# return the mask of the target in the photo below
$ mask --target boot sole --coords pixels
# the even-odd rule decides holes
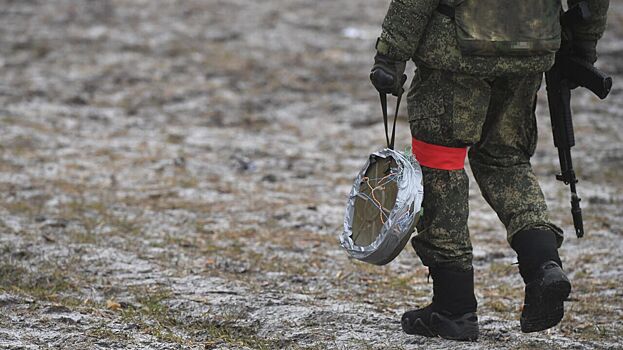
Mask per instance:
[[[541,294],[541,302],[537,305],[530,306],[540,311],[537,317],[532,320],[525,319],[523,312],[520,322],[522,332],[527,333],[542,331],[555,326],[561,321],[564,316],[564,306],[563,302],[568,298],[571,290],[571,284],[565,277],[555,281],[544,281]]]
[[[408,327],[405,323],[401,324],[404,332],[410,335],[418,335],[426,337],[439,337],[450,340],[465,341],[477,341],[479,334],[479,329],[477,321],[469,320],[467,319],[470,318],[475,317],[475,314],[471,314],[458,320],[452,321],[437,313],[432,313],[431,318],[431,323],[430,328],[419,318],[414,321],[412,327]]]
[[[452,321],[437,313],[433,313],[431,317],[431,328],[435,329],[436,333],[441,337],[448,340],[467,341],[477,341],[479,334],[479,329],[477,319],[474,313],[467,314],[456,320]]]

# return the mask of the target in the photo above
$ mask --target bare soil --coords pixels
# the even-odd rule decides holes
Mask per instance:
[[[612,0],[608,31],[601,43],[599,66],[615,78],[615,88],[605,103],[583,91],[573,93],[577,144],[574,153],[587,234],[581,241],[573,236],[568,189],[553,178],[558,166],[544,98],[540,96],[538,112],[540,142],[533,164],[545,192],[553,219],[568,233],[560,253],[574,288],[562,323],[550,331],[526,335],[520,332],[518,319],[524,290],[501,224],[472,182],[470,228],[475,249],[475,273],[482,338],[475,344],[407,336],[400,331],[399,316],[406,310],[427,304],[432,291],[424,268],[409,246],[388,266],[374,267],[349,259],[338,243],[345,201],[354,176],[368,154],[384,145],[378,98],[367,78],[387,1],[219,0],[0,0],[0,348],[13,349],[204,349],[545,349],[623,349],[623,181],[623,3]],[[409,133],[405,109],[400,112],[398,148],[408,149]]]

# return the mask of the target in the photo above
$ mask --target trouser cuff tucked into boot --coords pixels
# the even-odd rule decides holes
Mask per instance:
[[[426,307],[406,312],[402,317],[401,322],[402,328],[406,333],[431,337],[441,337],[447,339],[476,341],[479,334],[478,321],[476,313],[477,303],[474,295],[473,270],[465,271],[458,271],[442,268],[430,268],[430,273],[433,279],[433,286],[434,294],[432,303]]]
[[[557,238],[554,232],[546,229],[530,229],[518,233],[513,237],[511,245],[518,255],[519,271],[525,283],[529,283],[537,278],[539,273],[539,267],[544,263],[548,261],[554,261],[562,268],[562,263],[559,256],[557,248],[558,248]]]
[[[474,293],[474,284],[473,269],[466,271],[458,271],[439,267],[429,268],[433,281],[433,305],[434,311],[451,316],[461,315],[472,312],[476,312],[477,308],[477,302]]]

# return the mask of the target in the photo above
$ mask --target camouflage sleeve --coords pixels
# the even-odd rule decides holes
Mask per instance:
[[[377,51],[397,60],[406,61],[410,59],[415,51],[432,13],[439,4],[439,0],[392,0],[383,22],[381,35],[377,44]]]
[[[582,1],[587,1],[591,16],[588,22],[574,25],[571,29],[576,40],[589,40],[591,41],[600,39],[606,27],[607,13],[610,0],[568,0],[568,4],[569,8]]]

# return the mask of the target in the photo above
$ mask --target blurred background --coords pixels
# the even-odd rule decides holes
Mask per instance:
[[[426,272],[409,245],[393,263],[379,268],[349,260],[338,244],[345,201],[354,177],[369,153],[385,145],[378,95],[368,81],[376,38],[389,1],[217,0],[0,0],[0,348],[23,348],[248,349],[335,349],[622,348],[623,212],[623,89],[623,2],[612,0],[608,31],[600,43],[598,67],[614,77],[614,90],[605,102],[581,90],[573,93],[577,145],[573,150],[587,235],[579,241],[573,234],[568,189],[553,178],[559,167],[542,88],[539,99],[539,145],[532,164],[543,186],[553,218],[568,235],[561,254],[574,288],[563,323],[548,333],[521,335],[518,320],[524,289],[502,227],[472,181],[470,228],[475,248],[475,272],[482,336],[478,344],[458,344],[440,340],[409,337],[400,331],[399,317],[405,310],[429,303],[432,286],[426,282]],[[408,149],[410,139],[405,107],[398,125],[398,149]]]

